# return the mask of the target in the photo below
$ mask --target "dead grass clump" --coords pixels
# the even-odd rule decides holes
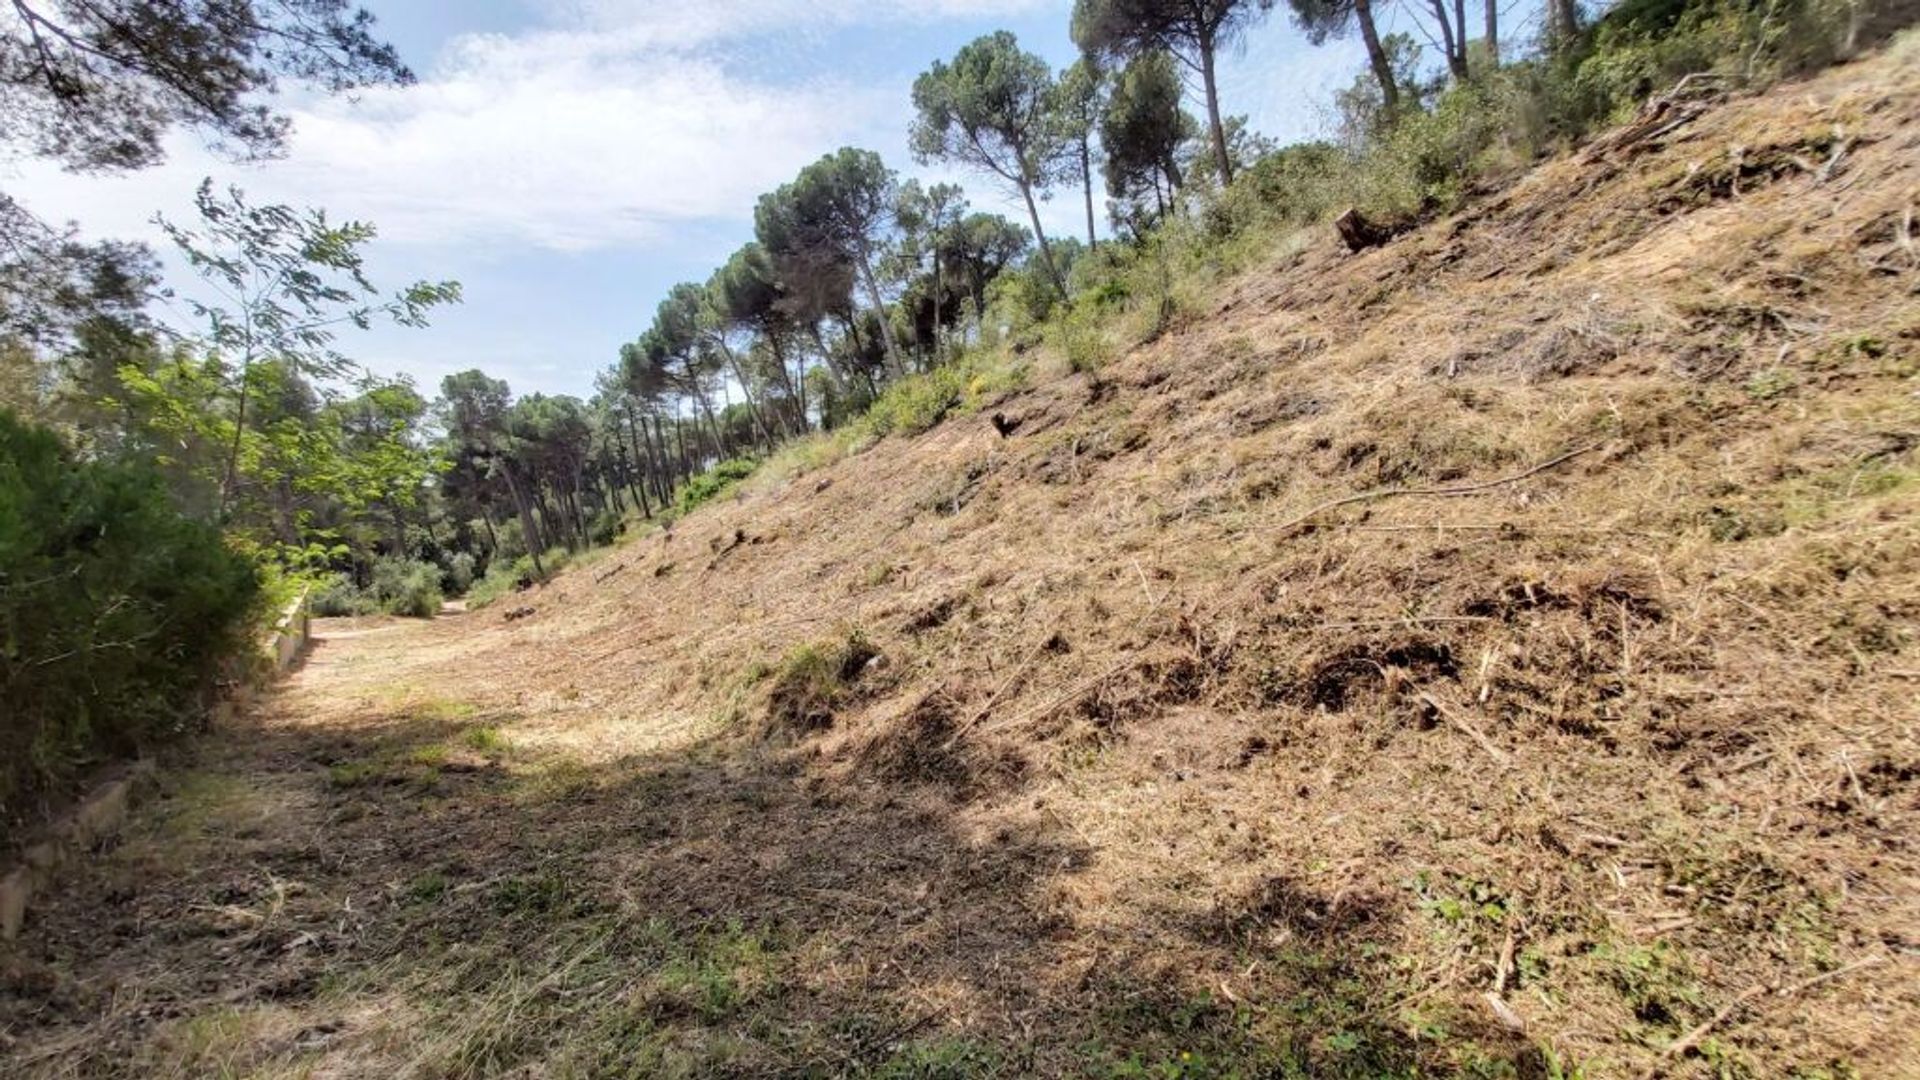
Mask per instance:
[[[964,799],[1017,786],[1028,773],[1028,761],[1011,748],[965,738],[955,719],[952,696],[938,691],[920,698],[903,718],[885,727],[856,750],[856,761],[861,771],[890,781],[945,786]]]
[[[766,729],[769,734],[803,735],[831,728],[839,710],[854,698],[870,667],[882,657],[878,649],[857,629],[828,642],[803,644],[785,655],[773,675],[766,708]]]
[[[1206,919],[1208,935],[1222,943],[1248,949],[1294,942],[1337,943],[1346,948],[1358,948],[1363,942],[1384,940],[1393,921],[1392,903],[1385,897],[1342,889],[1328,895],[1286,875],[1274,875],[1261,880],[1250,892],[1217,900]]]
[[[1727,147],[1723,156],[1688,164],[1680,175],[1668,182],[1666,192],[1653,206],[1659,215],[1679,213],[1714,202],[1746,195],[1786,177],[1830,175],[1842,159],[1835,149],[1846,149],[1844,133],[1835,127],[1825,127],[1792,139],[1751,147],[1735,144]]]
[[[1318,708],[1337,713],[1347,710],[1367,694],[1402,687],[1410,681],[1426,682],[1434,679],[1458,677],[1459,668],[1451,645],[1447,641],[1422,637],[1403,637],[1361,641],[1334,649],[1307,662],[1292,679],[1269,675],[1262,689],[1268,705],[1290,704],[1305,708]]]

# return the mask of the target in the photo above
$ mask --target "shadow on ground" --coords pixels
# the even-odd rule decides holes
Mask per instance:
[[[1420,1052],[1392,1015],[1393,973],[1366,945],[1376,912],[1275,885],[1216,918],[1183,927],[1180,957],[1208,956],[1207,971],[1167,967],[1165,942],[1087,939],[1052,893],[1087,865],[1088,844],[1035,807],[981,813],[964,792],[937,784],[830,780],[806,746],[780,748],[732,737],[590,767],[511,746],[512,715],[453,703],[383,702],[376,697],[323,722],[261,724],[206,740],[166,776],[141,825],[117,849],[77,872],[0,970],[0,1047],[10,1075],[640,1076],[1391,1075],[1411,1073]],[[1259,967],[1277,996],[1256,1006],[1235,998],[1218,976]]]

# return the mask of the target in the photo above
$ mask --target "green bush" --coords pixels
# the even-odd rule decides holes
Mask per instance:
[[[552,577],[568,567],[574,556],[564,548],[554,548],[541,555],[545,576],[536,570],[531,556],[523,555],[514,560],[497,559],[490,564],[486,574],[472,586],[466,597],[469,609],[478,610],[523,587]]]
[[[427,618],[439,614],[443,601],[440,569],[433,563],[408,559],[382,558],[373,563],[371,583],[366,591],[380,610],[389,614],[411,617]]]
[[[472,585],[466,596],[469,609],[477,610],[485,607],[514,591],[523,580],[530,580],[533,572],[531,557],[522,556],[519,560],[496,559],[481,578]],[[524,564],[524,579],[521,570]]]
[[[947,364],[918,375],[910,376],[889,386],[873,404],[863,421],[875,439],[891,433],[914,435],[930,429],[961,404],[965,393],[965,374],[959,364]]]
[[[114,461],[77,461],[54,434],[0,411],[0,703],[0,833],[20,821],[29,802],[64,783],[90,762],[132,754],[185,729],[201,710],[221,662],[238,651],[261,587],[253,567],[225,546],[215,528],[180,516],[151,470]]]
[[[355,584],[351,575],[337,574],[316,585],[309,597],[309,604],[312,614],[323,617],[344,617],[374,614],[379,610],[378,604]]]
[[[472,587],[476,572],[476,558],[472,553],[465,551],[457,551],[448,557],[444,573],[444,584],[446,591],[453,595],[463,595]]]
[[[622,514],[609,508],[602,510],[594,516],[589,525],[589,540],[593,546],[602,547],[612,544],[617,538],[625,532],[625,522]]]
[[[676,507],[679,514],[683,515],[724,494],[755,471],[759,463],[749,459],[734,459],[720,462],[710,469],[693,477],[679,491]]]

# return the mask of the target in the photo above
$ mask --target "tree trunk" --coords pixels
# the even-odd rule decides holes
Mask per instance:
[[[1484,0],[1484,36],[1489,64],[1492,69],[1498,69],[1500,62],[1498,27],[1498,7],[1497,0]]]
[[[804,378],[796,382],[787,365],[787,359],[778,334],[768,333],[765,339],[772,352],[783,382],[787,384],[789,402],[798,410],[790,418],[795,434],[804,435],[810,431],[806,410]]]
[[[488,540],[488,559],[491,560],[499,547],[496,530],[492,521],[490,509],[484,503],[480,505],[481,517]]]
[[[1466,28],[1466,0],[1454,0],[1454,22],[1456,30],[1456,47],[1458,59],[1457,77],[1463,81],[1470,77],[1468,50],[1468,32]]]
[[[635,466],[640,475],[640,483],[635,486],[635,492],[639,500],[645,517],[650,521],[654,515],[648,498],[647,491],[654,469],[650,445],[643,441],[640,426],[636,418],[636,410],[629,408],[626,416],[633,448],[633,453],[636,459]]]
[[[1556,45],[1571,40],[1579,31],[1578,10],[1573,0],[1549,0],[1550,20]]]
[[[1232,179],[1232,164],[1226,141],[1224,122],[1221,116],[1216,77],[1216,55],[1213,41],[1209,39],[1201,44],[1202,74],[1210,133],[1216,165],[1223,189]]]
[[[767,452],[771,454],[775,448],[775,439],[758,399],[750,387],[737,356],[724,340],[716,336],[715,342],[740,385],[752,420],[762,439]]]
[[[234,434],[230,444],[226,466],[219,492],[216,521],[223,525],[227,522],[232,492],[237,483],[237,461],[243,437],[249,389],[249,376],[252,357],[249,355],[243,358],[240,372]]]
[[[937,242],[933,251],[933,274],[934,280],[933,303],[933,361],[935,365],[943,361],[943,347],[942,303],[944,291],[944,284],[942,276],[942,265]]]
[[[1446,0],[1429,0],[1430,11],[1434,14],[1441,38],[1441,46],[1452,78],[1458,83],[1466,81],[1466,73],[1457,46],[1451,18],[1447,9]],[[1457,5],[1462,0],[1454,0]]]
[[[1399,90],[1392,68],[1378,33],[1370,0],[1354,0],[1355,14],[1369,59],[1369,65],[1381,90],[1384,108],[1389,120],[1396,116],[1400,107]]]
[[[864,239],[859,245],[860,270],[869,298],[878,319],[891,377],[896,380],[904,376],[905,370],[900,359],[885,307],[872,269],[870,253]]]
[[[1062,300],[1070,300],[1063,278],[1053,257],[1051,248],[1040,222],[1031,184],[1023,181],[1020,186],[1045,266]]]
[[[405,536],[405,520],[397,500],[389,497],[388,502],[395,528],[395,557],[404,560],[407,556],[407,550]]]
[[[651,417],[652,422],[650,426],[646,423],[647,417],[642,417],[642,430],[648,434],[649,453],[655,466],[652,471],[656,497],[663,509],[671,503],[671,490],[675,482],[676,473],[672,463],[660,418],[656,415]]]
[[[507,481],[511,496],[516,505],[523,530],[523,541],[532,559],[536,573],[543,577],[545,573],[542,563],[542,555],[545,545],[531,508],[515,476],[511,464],[504,464],[502,471]]]
[[[1090,142],[1088,135],[1083,131],[1079,140],[1085,202],[1087,231],[1089,251],[1097,247],[1096,226],[1092,177]]]
[[[730,455],[725,438],[720,429],[709,401],[704,393],[696,393],[696,400],[706,418],[715,455],[716,462]]]

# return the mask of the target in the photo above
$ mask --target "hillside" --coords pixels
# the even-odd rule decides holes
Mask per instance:
[[[1908,1076],[1920,1058],[1920,864],[1920,631],[1920,38],[1883,55],[1696,114],[1684,107],[1533,171],[1455,214],[1358,256],[1318,231],[1094,374],[1033,353],[1025,385],[973,412],[804,472],[767,470],[729,497],[489,610],[434,621],[331,623],[308,667],[262,707],[249,730],[169,772],[147,827],[82,875],[6,961],[0,1049],[26,1075],[650,1075]]]

